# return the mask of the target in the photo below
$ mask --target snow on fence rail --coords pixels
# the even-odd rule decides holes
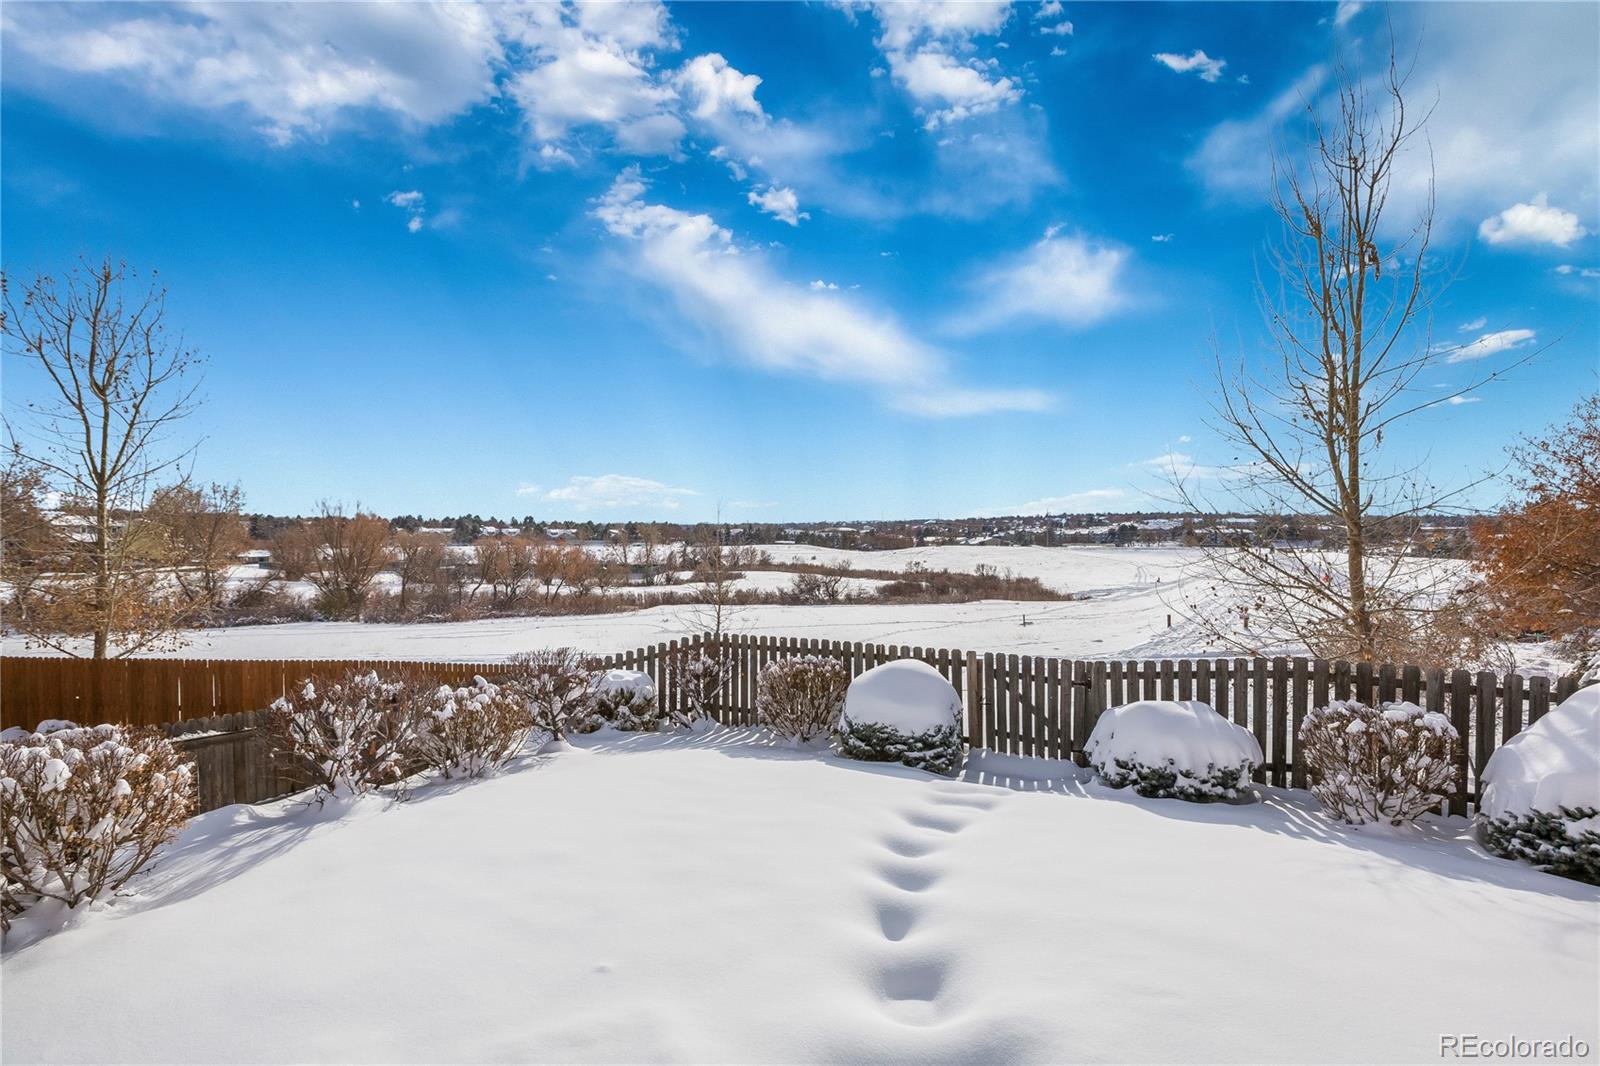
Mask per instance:
[[[1576,689],[1574,676],[1551,683],[1547,677],[1292,658],[1208,658],[1157,661],[1085,660],[740,634],[721,638],[732,667],[717,716],[725,725],[753,725],[757,678],[767,662],[798,655],[823,655],[843,661],[852,677],[892,659],[918,658],[934,666],[964,695],[966,740],[972,745],[1018,756],[1077,760],[1101,710],[1137,699],[1199,699],[1253,732],[1267,757],[1254,779],[1275,786],[1305,787],[1305,771],[1294,739],[1308,710],[1334,699],[1388,700],[1403,698],[1449,716],[1463,740],[1449,812],[1464,815],[1477,797],[1477,777],[1493,751]],[[492,679],[507,669],[506,663],[449,663],[385,660],[114,660],[110,662],[7,656],[0,665],[0,724],[31,726],[44,718],[160,724],[258,711],[309,676],[359,669],[414,673],[459,686],[478,674]],[[251,751],[222,753],[223,740],[192,744],[218,747],[210,775],[201,759],[201,779],[227,774],[237,784],[218,788],[211,799],[237,803],[271,797],[254,793],[283,785],[279,778],[256,767],[263,744],[252,727],[237,739]],[[667,665],[673,657],[710,648],[711,634],[598,657],[602,665],[649,672],[665,704],[681,708],[684,697]]]

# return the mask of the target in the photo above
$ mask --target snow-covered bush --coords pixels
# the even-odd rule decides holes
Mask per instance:
[[[594,715],[603,673],[595,668],[591,659],[572,648],[564,647],[520,654],[511,659],[512,668],[503,682],[525,699],[535,727],[549,733],[553,741],[564,741],[569,732],[576,732],[583,723]]]
[[[780,735],[798,742],[807,742],[819,736],[827,736],[837,728],[850,678],[843,662],[820,656],[804,656],[777,660],[766,665],[759,676],[756,711],[758,721]]]
[[[676,727],[691,727],[714,719],[722,706],[728,685],[733,675],[733,658],[729,649],[713,641],[706,644],[681,648],[667,657],[667,670],[674,686],[683,695],[683,710],[663,709],[663,720]]]
[[[1329,814],[1346,823],[1386,822],[1398,826],[1437,806],[1456,785],[1457,732],[1445,716],[1403,700],[1372,707],[1353,700],[1335,702],[1308,712],[1298,737],[1310,789]]]
[[[375,671],[352,671],[332,680],[310,678],[287,697],[276,701],[270,706],[264,730],[274,746],[274,757],[286,763],[291,774],[304,777],[324,797],[361,795],[381,786],[401,784],[413,766],[421,723],[419,709],[429,701],[436,686],[417,678],[382,679]]]
[[[644,672],[618,669],[604,671],[598,680],[593,714],[577,727],[581,733],[609,726],[622,731],[654,732],[660,725],[660,711],[653,680]]]
[[[1249,731],[1223,718],[1204,702],[1148,700],[1115,707],[1101,714],[1084,747],[1085,755],[1101,782],[1113,788],[1131,786],[1138,795],[1153,798],[1175,798],[1197,802],[1237,798],[1263,757],[1259,744]]]
[[[907,659],[882,664],[858,676],[849,685],[837,735],[838,751],[845,757],[870,761],[891,761],[942,775],[955,775],[962,762],[961,720],[962,706],[958,692],[934,667],[920,661]]]
[[[470,685],[457,688],[439,685],[420,708],[415,750],[418,760],[448,778],[458,774],[468,777],[481,777],[502,765],[522,747],[534,724],[523,695],[511,688],[494,685],[480,676]]]
[[[171,841],[188,819],[194,804],[193,767],[166,738],[151,730],[129,730],[103,725],[91,728],[62,728],[0,743],[0,872],[4,879],[0,927],[8,927],[12,917],[41,900],[56,900],[70,908],[116,890],[151,859],[161,846]]]
[[[1600,885],[1600,687],[1584,687],[1493,753],[1484,771],[1477,823],[1481,839],[1488,850],[1505,857],[1527,861],[1547,872]]]

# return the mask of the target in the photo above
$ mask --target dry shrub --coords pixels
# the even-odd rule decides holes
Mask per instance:
[[[664,709],[663,720],[676,727],[691,727],[700,722],[715,720],[722,707],[734,670],[734,661],[730,650],[716,641],[683,647],[668,655],[666,665],[668,674],[675,688],[682,694],[684,706],[681,710]]]
[[[298,691],[271,704],[266,729],[277,756],[319,791],[319,797],[361,795],[380,787],[401,784],[411,769],[421,726],[417,708],[431,698],[436,686],[420,678],[381,679],[375,672],[350,671],[333,680],[309,678]]]
[[[514,657],[504,683],[526,700],[533,726],[550,733],[552,739],[563,740],[594,714],[602,673],[595,666],[592,659],[571,648],[564,647],[520,654]]]
[[[1352,825],[1378,821],[1400,826],[1439,804],[1454,787],[1458,734],[1446,717],[1408,702],[1386,703],[1376,708],[1354,701],[1336,701],[1328,706],[1310,711],[1299,733],[1312,793],[1332,816]]]
[[[473,685],[456,688],[441,684],[416,710],[418,717],[415,754],[419,762],[449,778],[457,774],[467,777],[481,777],[503,765],[522,747],[534,723],[525,698],[515,688],[494,685],[481,677],[475,677]]]
[[[0,832],[0,871],[4,878],[3,902],[0,906],[0,928],[9,928],[9,919],[40,900],[56,900],[70,908],[116,890],[152,858],[159,848],[174,839],[194,808],[193,766],[160,733],[103,725],[32,734],[0,744]]]
[[[819,656],[804,656],[774,661],[768,664],[760,674],[756,710],[758,720],[775,732],[799,743],[830,734],[837,727],[849,682],[849,675],[843,664],[835,660]]]

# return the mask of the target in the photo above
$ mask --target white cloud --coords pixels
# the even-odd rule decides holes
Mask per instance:
[[[1334,18],[1334,25],[1341,27],[1346,25],[1367,5],[1363,0],[1339,0],[1336,7]]]
[[[742,114],[763,122],[768,117],[754,95],[762,79],[756,75],[743,73],[729,65],[724,57],[717,53],[708,53],[693,58],[681,68],[674,77],[675,84],[692,105],[690,113],[697,119],[706,120],[728,113]]]
[[[1068,21],[1064,21],[1054,25],[1041,27],[1038,32],[1045,35],[1054,35],[1069,36],[1074,34],[1074,26],[1072,22]]]
[[[1436,195],[1436,240],[1454,240],[1534,190],[1544,189],[1552,201],[1587,212],[1594,201],[1594,160],[1600,156],[1600,95],[1594,91],[1594,42],[1600,21],[1594,6],[1569,4],[1473,5],[1467,18],[1439,18],[1436,6],[1402,4],[1389,6],[1405,63],[1416,48],[1416,65],[1407,83],[1412,115],[1429,112],[1424,136],[1415,138],[1399,162],[1384,218],[1387,230],[1407,233],[1431,191]],[[1210,192],[1259,203],[1269,184],[1271,137],[1291,150],[1303,140],[1302,115],[1308,102],[1325,114],[1331,105],[1331,86],[1322,67],[1312,67],[1284,89],[1260,112],[1219,123],[1203,140],[1189,162]],[[1388,32],[1346,41],[1343,57],[1358,71],[1376,74],[1388,58]]]
[[[1225,60],[1211,58],[1202,50],[1197,49],[1187,55],[1172,53],[1156,53],[1151,57],[1159,63],[1178,73],[1196,73],[1203,81],[1214,83],[1219,80],[1227,64]]]
[[[549,58],[530,70],[519,72],[509,82],[509,92],[522,108],[534,137],[547,144],[562,142],[574,129],[591,125],[608,131],[623,149],[640,154],[659,154],[674,151],[685,131],[681,122],[670,110],[677,98],[672,89],[656,82],[640,58],[603,41],[567,34],[553,35]]]
[[[396,6],[329,4],[300,5],[289,15],[274,6],[255,4],[121,5],[7,5],[3,24],[8,43],[25,53],[34,75],[45,68],[110,79],[161,100],[204,112],[242,112],[270,142],[283,145],[305,136],[319,136],[363,113],[383,113],[420,127],[437,123],[492,97],[495,71],[502,54],[493,11],[476,5],[415,3]],[[8,57],[8,76],[18,75]]]
[[[1580,268],[1570,264],[1561,264],[1552,269],[1557,275],[1570,276],[1574,274],[1583,279],[1591,279],[1600,278],[1600,268],[1586,267]]]
[[[1061,57],[1068,54],[1065,48],[1057,46],[1051,48],[1049,55],[1053,57]]]
[[[1033,515],[1071,513],[1101,509],[1107,504],[1122,502],[1128,499],[1130,495],[1126,490],[1118,488],[1098,488],[1056,496],[1046,497],[1026,502],[1014,508],[992,512],[1020,515]]]
[[[1576,214],[1549,205],[1547,194],[1540,192],[1528,203],[1518,203],[1483,221],[1478,228],[1479,237],[1491,244],[1542,243],[1566,247],[1589,232],[1581,223]]]
[[[947,386],[916,388],[893,395],[891,406],[906,413],[935,418],[964,417],[1006,412],[1040,412],[1050,410],[1054,402],[1049,393],[1034,389],[982,389]]]
[[[1154,242],[1159,243],[1168,243],[1172,241],[1175,235],[1173,233],[1153,234],[1150,239]]]
[[[423,215],[425,200],[424,194],[417,190],[393,190],[383,198],[386,202],[408,213],[407,230],[415,235],[423,227]]]
[[[956,333],[976,333],[1016,320],[1050,321],[1072,326],[1090,325],[1122,309],[1129,301],[1122,287],[1122,273],[1128,257],[1125,249],[1077,235],[1065,235],[1053,228],[1036,244],[983,273],[977,281],[975,303],[955,315],[948,326]]]
[[[949,383],[945,355],[912,336],[895,317],[838,292],[794,285],[779,277],[759,250],[742,247],[708,215],[683,211],[644,199],[648,186],[632,166],[617,177],[610,190],[597,201],[593,213],[610,234],[625,241],[631,267],[639,276],[668,295],[680,313],[733,356],[762,369],[872,385],[900,409],[933,417],[1007,409],[1036,410],[1045,399],[1030,391],[964,392]]]
[[[515,491],[515,495],[520,496],[530,496],[537,495],[542,491],[541,486],[527,482],[521,482]]]
[[[809,288],[816,291],[836,291],[840,288],[836,283],[830,282],[820,279],[816,279],[810,283]]]
[[[1032,21],[1037,22],[1049,22],[1056,19],[1062,19],[1064,8],[1060,0],[1047,0],[1036,7]],[[1039,27],[1038,32],[1042,34],[1068,36],[1073,35],[1074,29],[1072,22],[1064,20]]]
[[[1529,329],[1513,329],[1487,333],[1464,345],[1444,347],[1440,352],[1447,353],[1445,361],[1452,364],[1484,358],[1504,352],[1525,348],[1536,341],[1536,331]]]
[[[1154,473],[1165,479],[1184,481],[1214,480],[1236,474],[1247,468],[1243,466],[1220,466],[1204,464],[1197,461],[1193,455],[1176,449],[1170,449],[1166,453],[1128,465]]]
[[[1457,406],[1481,402],[1482,397],[1473,395],[1453,395],[1447,399],[1446,403],[1453,406]]]
[[[810,219],[809,213],[800,211],[797,195],[793,189],[770,186],[764,189],[751,190],[746,198],[750,204],[792,226],[798,226],[799,219]]]
[[[650,509],[676,510],[684,499],[701,495],[696,490],[671,486],[655,480],[619,474],[608,474],[600,476],[572,476],[566,485],[546,492],[543,497],[547,501],[566,505],[582,512],[602,510],[613,512]],[[519,487],[518,495],[524,494]]]
[[[1488,321],[1487,317],[1480,316],[1457,327],[1458,332],[1471,332],[1482,329],[1486,326]]]
[[[977,115],[991,113],[1022,98],[1021,84],[1013,78],[993,75],[993,66],[971,55],[974,38],[998,34],[1012,14],[1009,0],[927,0],[915,4],[890,0],[869,5],[881,27],[876,42],[886,59],[891,78],[912,97],[929,130]]]
[[[894,78],[921,106],[925,128],[932,129],[973,116],[992,112],[1021,98],[1021,87],[1008,76],[991,80],[988,73],[970,61],[965,61],[939,50],[929,49],[910,53],[889,53],[890,70]]]

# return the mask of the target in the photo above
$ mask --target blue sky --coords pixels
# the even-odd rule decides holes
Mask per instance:
[[[161,270],[172,318],[209,358],[197,475],[241,483],[251,509],[301,513],[326,498],[397,512],[749,521],[1158,508],[1159,467],[1228,464],[1206,425],[1212,340],[1251,359],[1265,351],[1253,283],[1272,220],[1264,205],[1270,142],[1296,143],[1304,106],[1323,106],[1332,60],[1367,67],[1394,36],[1414,64],[1412,99],[1435,104],[1425,149],[1406,161],[1390,210],[1410,219],[1430,151],[1437,176],[1438,259],[1457,274],[1434,308],[1431,343],[1463,346],[1468,357],[1432,370],[1423,384],[1446,391],[1534,349],[1540,357],[1470,403],[1429,409],[1389,443],[1398,459],[1423,459],[1444,483],[1495,468],[1514,434],[1552,422],[1600,375],[1600,5],[1064,4],[740,4],[501,6],[7,4],[4,11],[2,241],[7,272],[59,271],[82,252]],[[39,389],[26,367],[7,359],[4,403],[13,411]]]

